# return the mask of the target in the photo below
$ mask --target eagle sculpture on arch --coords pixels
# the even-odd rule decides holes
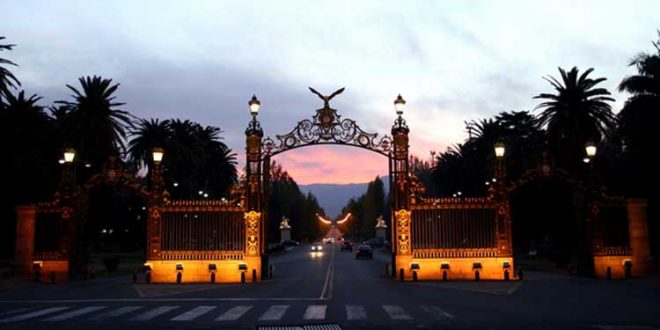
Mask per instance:
[[[308,87],[311,92],[315,94],[324,101],[324,106],[325,108],[329,108],[329,101],[334,97],[342,93],[345,89],[345,87],[343,87],[334,92],[328,96],[325,96],[320,93],[313,88],[312,87]]]

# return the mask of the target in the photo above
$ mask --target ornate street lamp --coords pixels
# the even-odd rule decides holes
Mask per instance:
[[[597,150],[597,148],[595,144],[591,142],[585,145],[585,151],[588,158],[592,158],[596,156]]]
[[[160,147],[155,147],[152,152],[152,157],[155,164],[158,165],[161,163],[164,155],[164,149]]]
[[[250,135],[255,134],[260,136],[264,135],[257,118],[260,108],[260,102],[254,94],[253,96],[248,102],[250,114],[252,115],[252,119],[249,123],[246,131],[246,135]]]
[[[402,98],[403,97],[399,94],[395,100],[394,103],[395,110],[398,117],[395,121],[395,123],[392,129],[394,134],[395,131],[408,132],[408,128],[405,121],[402,116],[405,107],[406,101]]]
[[[401,116],[403,113],[405,107],[406,101],[401,97],[400,93],[394,102],[395,109],[398,116]]]
[[[75,150],[72,148],[67,148],[64,152],[64,162],[68,164],[74,163],[73,162],[75,158]]]
[[[504,157],[506,149],[504,144],[502,143],[496,143],[494,147],[496,157],[499,159],[501,159]]]
[[[260,109],[260,102],[257,98],[256,95],[253,95],[253,96],[249,102],[248,103],[250,111],[250,112],[252,115],[253,116],[257,116]]]

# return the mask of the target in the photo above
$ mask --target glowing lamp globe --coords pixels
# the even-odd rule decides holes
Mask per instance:
[[[394,104],[397,115],[402,115],[405,107],[406,101],[401,97],[400,93],[394,102]]]
[[[249,102],[248,102],[250,113],[254,116],[256,116],[258,113],[260,109],[260,102],[257,98],[256,95],[253,95],[253,96]]]
[[[506,149],[505,150],[505,145],[502,143],[496,143],[494,147],[496,157],[499,158],[500,158],[504,157]]]
[[[75,158],[75,151],[73,148],[69,148],[64,151],[64,162],[67,163],[73,163],[73,162]]]
[[[161,147],[157,147],[153,149],[152,154],[153,159],[154,163],[159,164],[160,164],[163,158],[164,154],[164,149],[160,148]]]
[[[590,143],[586,145],[585,148],[586,153],[589,158],[593,158],[596,154],[597,152],[597,148],[594,143]]]

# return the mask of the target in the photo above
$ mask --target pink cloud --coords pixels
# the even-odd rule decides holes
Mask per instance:
[[[384,176],[388,174],[388,161],[386,157],[376,153],[351,147],[341,146],[313,146],[285,152],[272,159],[282,165],[299,184],[326,183],[356,183],[369,182],[377,176]]]

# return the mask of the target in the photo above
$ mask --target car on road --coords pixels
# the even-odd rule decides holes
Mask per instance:
[[[352,243],[348,241],[344,241],[341,246],[340,249],[340,251],[346,251],[351,252],[353,251],[353,247]]]
[[[371,246],[366,244],[363,244],[358,247],[356,254],[356,259],[365,258],[373,259],[373,251]]]
[[[312,252],[322,252],[323,250],[323,245],[320,243],[313,243],[310,248]]]

